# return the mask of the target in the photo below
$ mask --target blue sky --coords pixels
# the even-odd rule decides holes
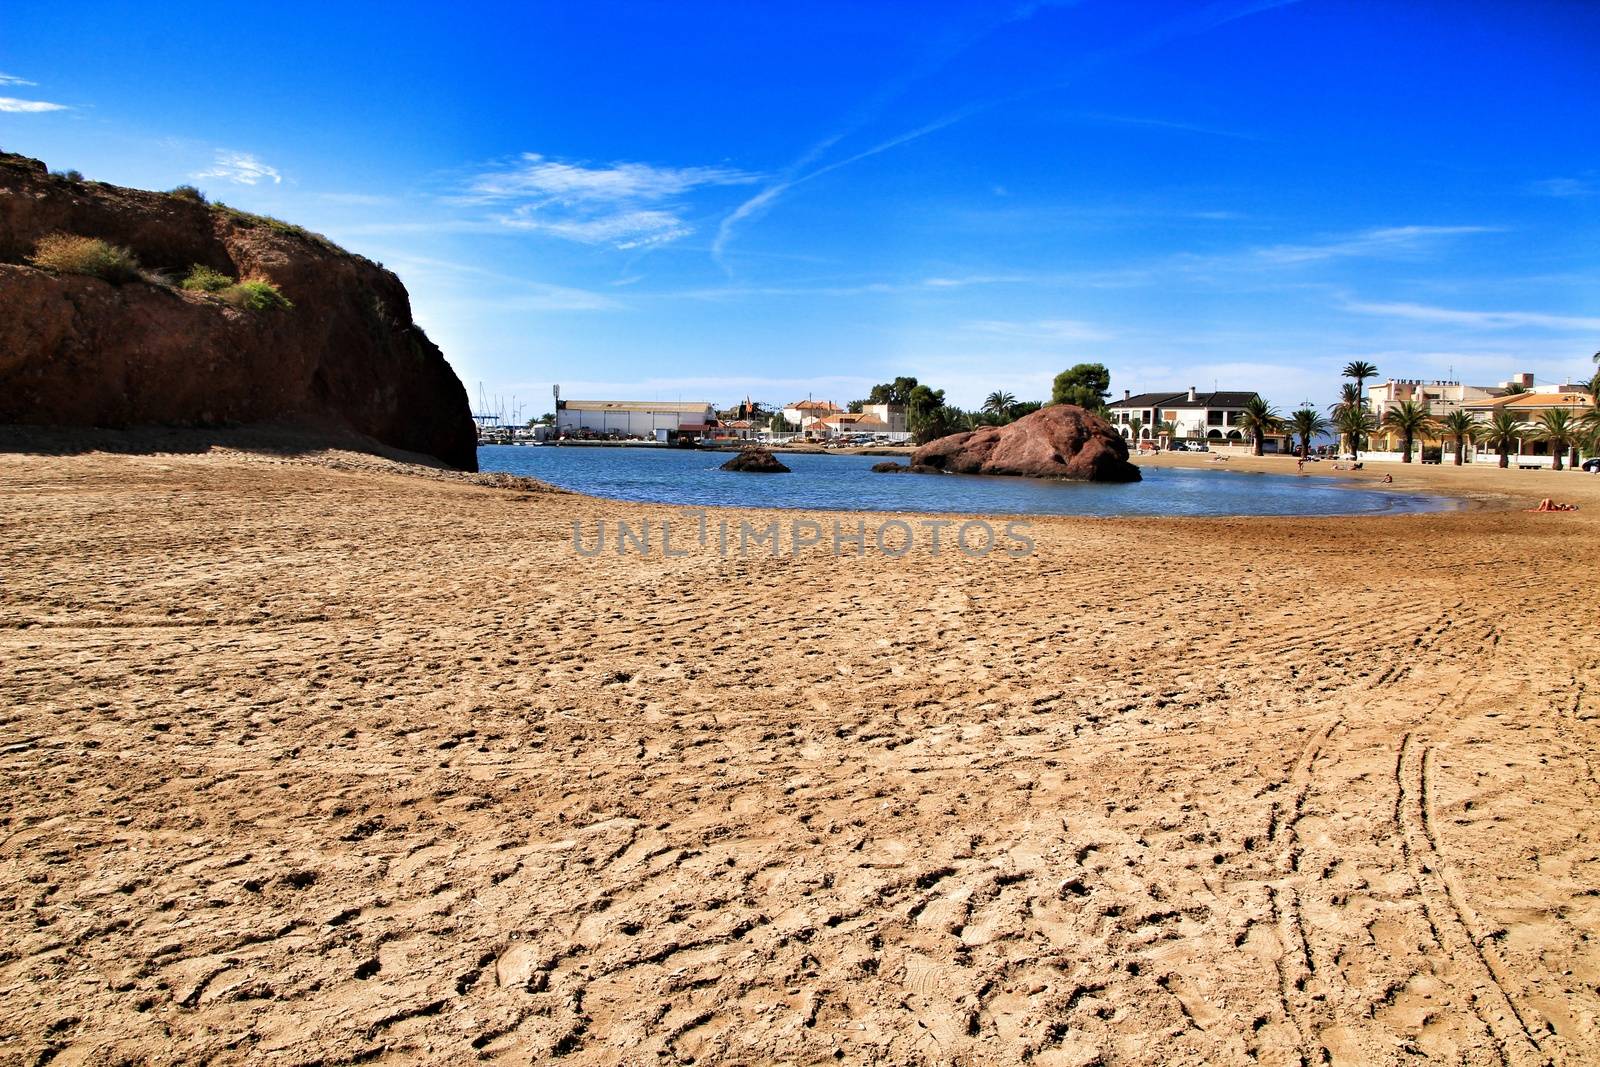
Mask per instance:
[[[1600,4],[1228,0],[1215,3],[537,3],[445,10],[435,5],[293,4],[214,17],[180,5],[14,2],[0,25],[0,145],[106,181],[156,189],[194,181],[215,199],[305,224],[399,272],[416,313],[473,393],[521,397],[525,415],[546,411],[553,381],[570,397],[789,401],[808,394],[843,402],[896,375],[913,374],[970,407],[995,388],[1044,399],[1054,373],[1078,361],[1106,362],[1114,389],[1256,388],[1280,406],[1332,402],[1344,362],[1366,358],[1388,375],[1493,382],[1527,369],[1546,382],[1588,376],[1600,328]]]

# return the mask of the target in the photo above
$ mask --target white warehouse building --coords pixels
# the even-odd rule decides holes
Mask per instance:
[[[600,435],[616,434],[622,436],[649,439],[657,437],[657,432],[702,434],[715,417],[715,409],[708,402],[558,400],[555,423],[560,434],[577,434],[580,430]]]

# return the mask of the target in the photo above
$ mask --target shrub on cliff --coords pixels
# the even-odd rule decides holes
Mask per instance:
[[[223,216],[242,228],[251,229],[260,227],[279,234],[300,238],[327,251],[342,253],[346,251],[323,235],[274,217],[246,212],[229,206],[219,201],[211,206],[212,211]]]
[[[203,204],[208,202],[206,196],[195,185],[185,184],[176,187],[168,191],[167,195],[175,198],[188,200]]]
[[[96,238],[60,233],[54,233],[41,238],[31,259],[35,266],[60,273],[87,275],[117,284],[141,279],[143,275],[137,260],[131,251]]]
[[[251,280],[232,285],[218,293],[219,297],[229,303],[255,311],[282,310],[292,309],[293,304],[281,294],[277,286],[270,282],[261,280]]]
[[[231,277],[196,263],[182,282],[182,286],[185,290],[214,293],[228,289],[235,284],[235,280]]]

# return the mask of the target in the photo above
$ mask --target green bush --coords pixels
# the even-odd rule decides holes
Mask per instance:
[[[277,286],[270,282],[262,280],[249,280],[232,285],[220,292],[219,296],[229,303],[255,311],[284,310],[292,309],[293,304],[283,296]]]
[[[55,232],[39,240],[31,260],[36,266],[60,273],[87,275],[118,284],[142,279],[140,264],[130,250],[96,238]]]
[[[81,172],[73,169],[62,171],[50,171],[51,176],[66,181],[76,183],[80,183],[84,181],[84,177]]]
[[[175,198],[188,200],[204,204],[208,203],[205,194],[194,185],[184,184],[169,190],[167,195]]]
[[[182,287],[186,290],[213,293],[228,289],[235,284],[235,279],[205,266],[196,263],[182,282]]]

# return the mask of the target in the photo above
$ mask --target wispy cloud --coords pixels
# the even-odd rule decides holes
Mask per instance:
[[[1192,134],[1253,141],[1261,139],[1255,135],[1206,125],[1148,117],[1094,113],[1085,113],[1077,116],[1081,120],[1096,123],[1158,129]]]
[[[1092,324],[1077,320],[1052,319],[1031,321],[980,320],[967,323],[965,328],[977,333],[1004,338],[1051,342],[1099,342],[1113,339],[1113,334]]]
[[[1409,303],[1349,302],[1343,306],[1348,310],[1360,313],[1474,328],[1495,330],[1521,328],[1534,328],[1564,330],[1600,330],[1600,317],[1573,316],[1521,311],[1481,311],[1450,309]]]
[[[0,72],[0,85],[32,86],[36,86],[37,83],[8,73]]]
[[[386,206],[396,203],[397,199],[391,196],[374,194],[342,192],[322,192],[314,195],[320,200],[331,203],[353,206]]]
[[[476,293],[481,292],[483,281],[495,283],[502,288],[487,296],[476,295],[469,299],[480,300],[491,307],[543,311],[584,311],[621,309],[624,305],[613,297],[584,289],[541,282],[499,272],[480,266],[413,254],[408,254],[389,260],[390,267],[406,278],[429,277],[441,282],[468,280]]]
[[[67,105],[45,101],[27,100],[9,97],[0,97],[0,112],[13,113],[40,113],[67,110],[71,108]]]
[[[1308,244],[1284,244],[1257,249],[1255,255],[1266,262],[1281,265],[1289,265],[1355,257],[1378,257],[1413,254],[1423,251],[1442,238],[1499,232],[1500,228],[1481,226],[1409,226],[1375,228]]]
[[[971,35],[954,40],[919,67],[890,82],[836,132],[813,145],[780,174],[778,179],[741,204],[721,222],[712,249],[713,258],[727,270],[725,255],[739,227],[768,213],[787,191],[821,176],[924,137],[996,107],[1018,101],[1051,89],[1061,88],[1107,62],[1150,51],[1179,38],[1199,34],[1252,15],[1302,2],[1298,0],[1224,0],[1165,24],[1118,47],[1090,54],[1078,62],[1072,76],[973,102],[900,135],[893,136],[844,159],[809,170],[831,149],[866,126],[889,102],[905,93],[914,83],[936,72],[1001,28],[1029,20],[1046,8],[1075,6],[1075,0],[1042,1],[1021,4]],[[1220,133],[1196,127],[1196,132]]]
[[[1590,178],[1558,177],[1532,182],[1528,188],[1537,195],[1566,199],[1585,198],[1600,195],[1600,181]]]
[[[282,182],[281,173],[275,168],[261,161],[251,154],[222,150],[218,150],[211,168],[191,175],[197,179],[218,179],[253,186],[265,181],[277,184]]]
[[[535,153],[525,153],[515,164],[475,176],[456,203],[505,205],[509,210],[495,217],[505,226],[549,235],[581,243],[631,249],[663,244],[692,234],[694,226],[684,218],[684,198],[696,190],[708,187],[745,185],[758,181],[759,176],[726,166],[667,167],[629,161],[598,166],[552,160]]]

